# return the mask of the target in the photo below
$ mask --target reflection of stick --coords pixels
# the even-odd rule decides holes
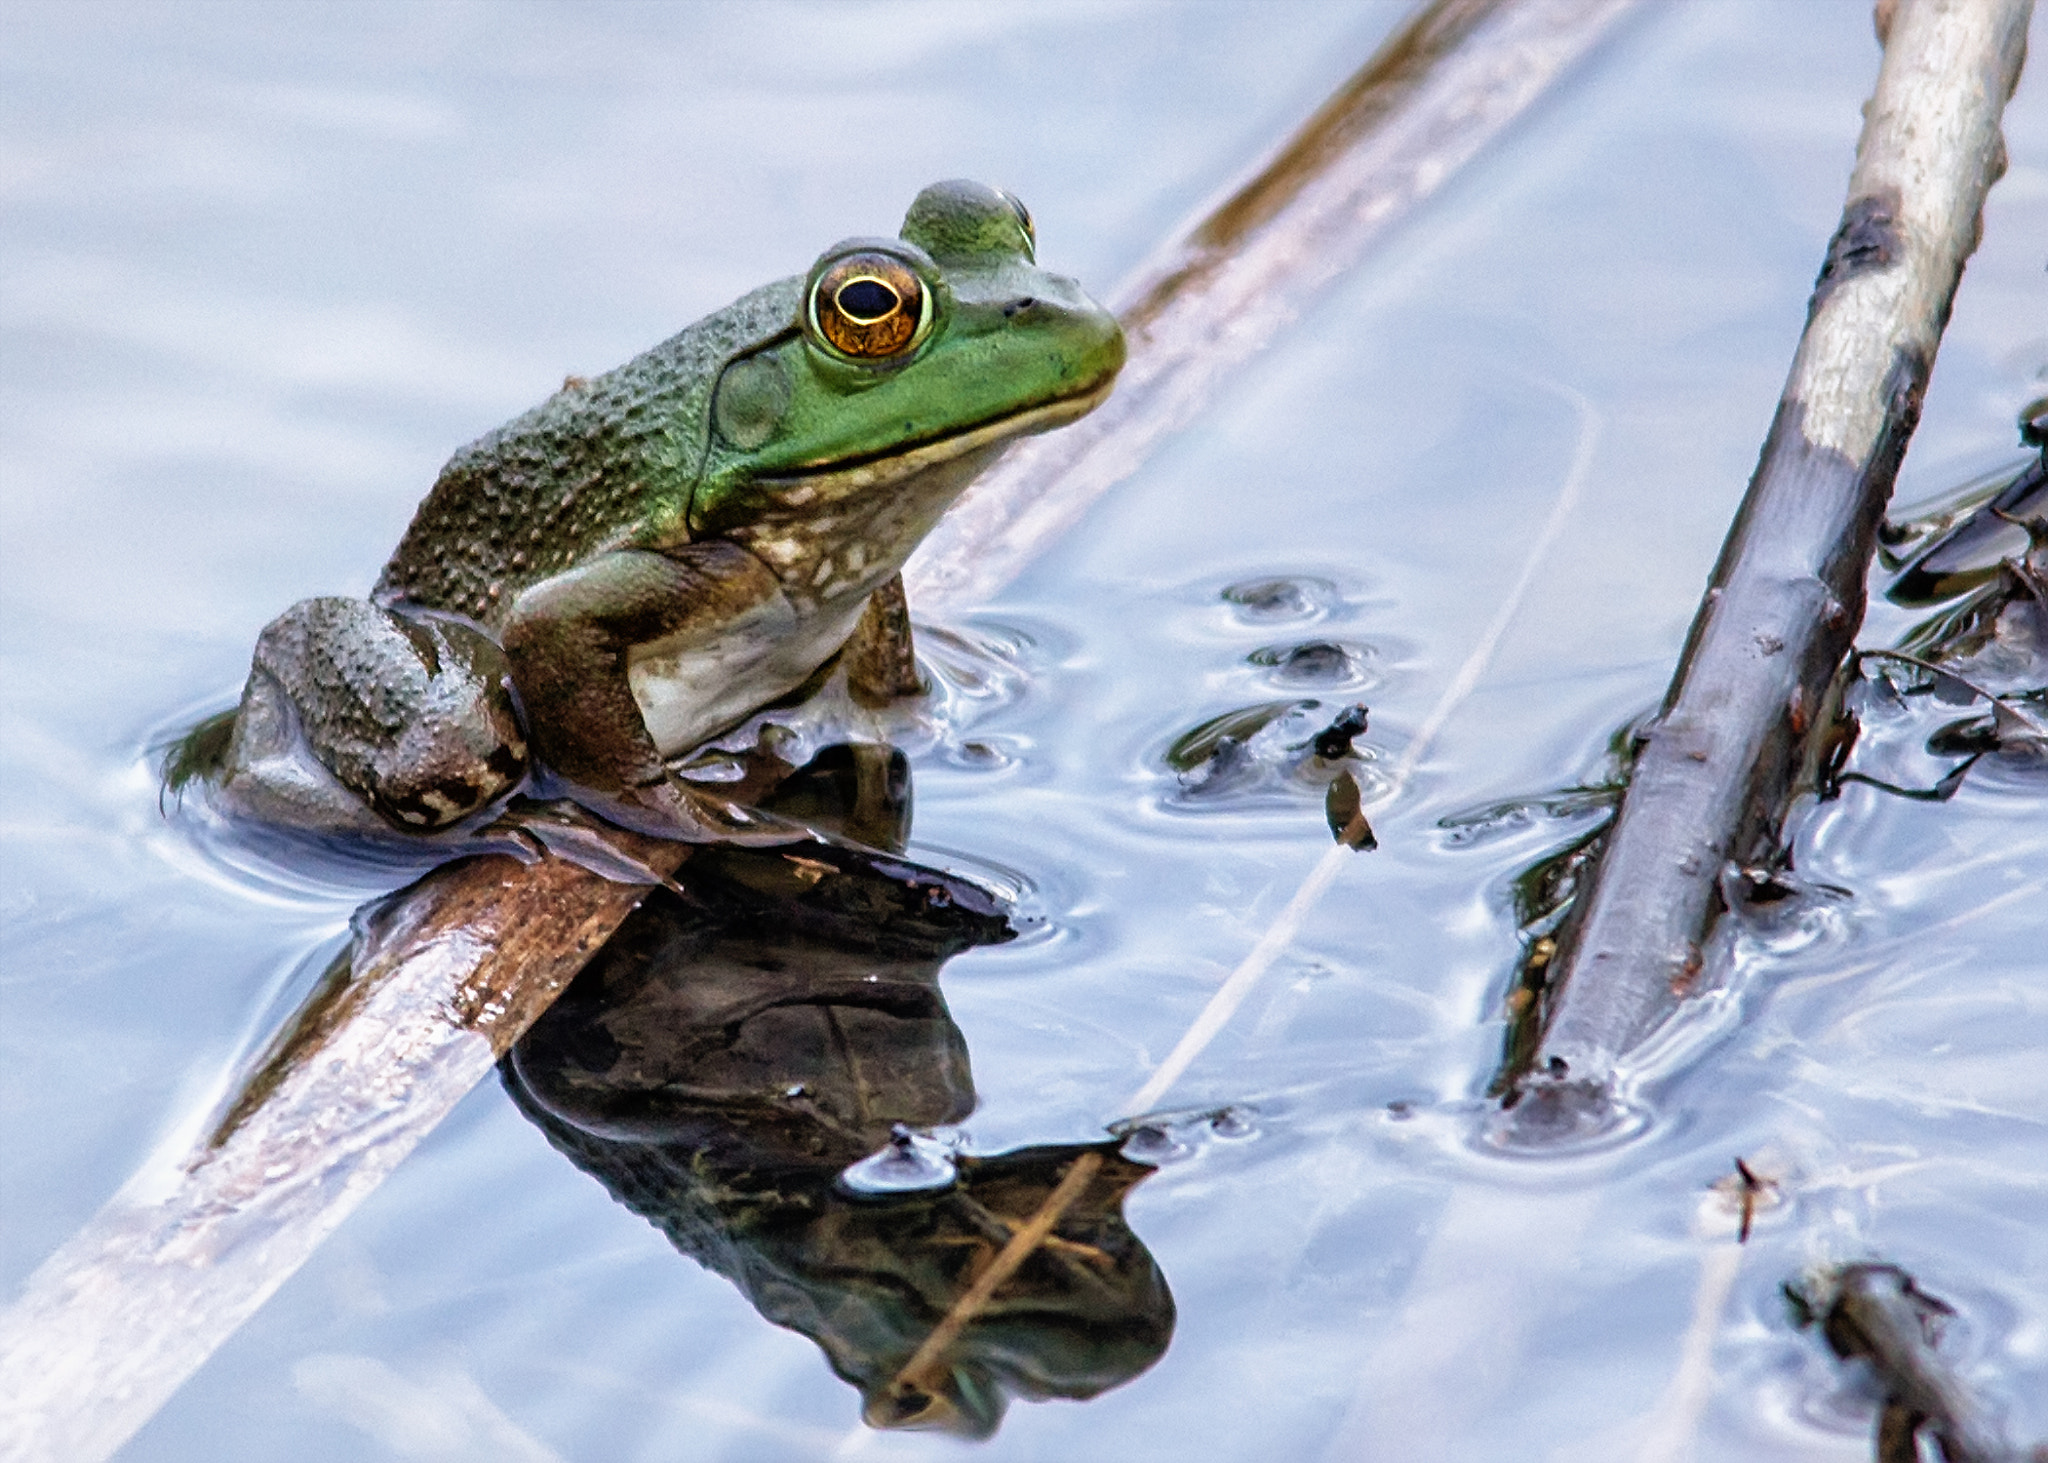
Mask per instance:
[[[0,1457],[87,1463],[116,1449],[301,1262],[479,1078],[637,903],[642,889],[613,884],[557,859],[527,868],[492,859],[440,870],[403,898],[412,915],[367,946],[352,980],[298,1021],[289,1060],[268,1066],[241,1094],[220,1147],[139,1176],[32,1276],[26,1296],[0,1318]],[[979,483],[907,571],[918,609],[927,612],[978,605],[1197,409],[1222,372],[1265,346],[1302,303],[1497,135],[1598,39],[1633,0],[1432,0],[1272,158],[1196,227],[1169,244],[1119,297],[1133,350],[1116,398],[1081,427],[1025,445]],[[1050,1232],[1067,1205],[1051,1200],[1022,1233]],[[628,838],[639,859],[665,873],[660,857]]]
[[[1066,1212],[1084,1193],[1104,1162],[1099,1150],[1078,1154],[1065,1175],[1032,1215],[1013,1232],[1001,1250],[919,1346],[891,1383],[890,1396],[901,1399],[915,1392],[941,1396],[948,1352],[964,1328],[985,1309],[998,1290],[1051,1234]]]
[[[1887,1397],[1878,1432],[1879,1463],[1920,1457],[1914,1435],[1924,1429],[1939,1439],[1941,1456],[1950,1463],[2001,1463],[2021,1456],[2008,1446],[1983,1405],[1935,1348],[1940,1326],[1954,1308],[1918,1288],[1910,1274],[1889,1264],[1857,1263],[1819,1272],[1786,1292],[1811,1320],[1817,1320],[1833,1351],[1845,1360],[1863,1358],[1871,1366]]]
[[[976,607],[998,594],[1034,556],[1140,465],[1160,441],[1195,417],[1227,374],[1263,349],[1320,288],[1350,269],[1364,251],[1439,189],[1605,36],[1634,0],[1429,0],[1291,137],[1194,223],[1155,252],[1111,299],[1128,336],[1131,354],[1111,400],[1075,426],[1018,444],[973,486],[911,560],[905,575],[912,605],[926,614],[937,600]]]
[[[1646,733],[1604,854],[1564,929],[1535,1013],[1544,1026],[1529,1069],[1510,1075],[1528,1133],[1604,1115],[1617,1061],[1646,1037],[1699,982],[1705,940],[1720,910],[1723,867],[1770,856],[1802,765],[1830,731],[1829,688],[1860,623],[1876,528],[1911,431],[1964,261],[1977,242],[1983,196],[2004,165],[1999,119],[2018,77],[2032,0],[1900,0],[1877,7],[1888,34],[1841,225],[1828,249],[1805,330],[1758,467],[1726,542],[1659,719]]]
[[[250,1079],[221,1122],[188,1153],[145,1167],[79,1232],[38,1268],[20,1299],[0,1317],[0,1457],[23,1462],[87,1463],[110,1456],[245,1321],[438,1122],[547,1006],[646,893],[552,858],[530,866],[493,856],[446,866],[379,908],[360,937]],[[659,874],[674,871],[686,849],[620,834],[621,845]]]

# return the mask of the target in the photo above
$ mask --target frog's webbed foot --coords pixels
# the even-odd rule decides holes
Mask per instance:
[[[900,698],[922,694],[926,688],[916,667],[912,628],[901,574],[895,575],[872,593],[854,632],[842,652],[849,694],[862,706],[876,709]]]
[[[804,824],[721,796],[716,792],[666,772],[660,778],[609,796],[583,789],[576,792],[576,799],[621,826],[659,838],[692,843],[729,843],[752,846],[773,846],[813,840],[818,836]]]
[[[488,636],[465,622],[442,616],[410,616],[361,600],[330,597],[302,601],[263,630],[226,747],[207,774],[231,808],[269,821],[330,829],[440,831],[478,812],[518,787],[528,771],[528,751],[511,695],[504,654]]]

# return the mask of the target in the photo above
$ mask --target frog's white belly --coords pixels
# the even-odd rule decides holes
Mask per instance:
[[[802,618],[780,594],[711,638],[685,637],[634,647],[628,659],[629,684],[657,748],[665,758],[683,752],[732,727],[766,704],[794,689],[843,646],[857,625],[868,596],[860,593],[838,603],[818,606]]]

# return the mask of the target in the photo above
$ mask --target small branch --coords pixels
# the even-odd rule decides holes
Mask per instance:
[[[961,1333],[985,1309],[997,1293],[1041,1244],[1046,1243],[1065,1214],[1085,1193],[1103,1165],[1100,1151],[1086,1151],[1077,1156],[1064,1176],[1037,1209],[1011,1236],[986,1268],[922,1342],[889,1385],[889,1397],[904,1404],[919,1396],[939,1395],[945,1390],[941,1378],[949,1360],[948,1354]]]
[[[1517,1132],[1531,1140],[1608,1122],[1616,1064],[1700,986],[1705,944],[1721,911],[1722,870],[1772,853],[1802,770],[1831,729],[1830,690],[1861,621],[1876,530],[1911,432],[1964,262],[1977,243],[1984,194],[2005,166],[1999,117],[2019,75],[2032,0],[1901,0],[1878,7],[1888,35],[1840,226],[1826,253],[1804,333],[1755,475],[1730,530],[1659,718],[1645,732],[1616,822],[1588,887],[1564,926],[1541,995],[1541,1033],[1528,1067],[1502,1073]]]
[[[1865,1359],[1884,1391],[1887,1403],[1880,1417],[1877,1448],[1880,1463],[1918,1458],[1915,1434],[1924,1430],[1938,1439],[1946,1463],[2019,1463],[2023,1455],[2006,1441],[1986,1409],[1937,1350],[1940,1328],[1954,1308],[1921,1290],[1907,1271],[1888,1264],[1856,1263],[1820,1271],[1785,1292],[1808,1324],[1817,1320],[1833,1352],[1844,1360]]]

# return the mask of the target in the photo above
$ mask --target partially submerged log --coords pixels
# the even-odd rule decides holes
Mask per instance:
[[[1523,976],[1537,1039],[1510,1037],[1527,1062],[1501,1074],[1514,1134],[1527,1141],[1600,1130],[1615,1119],[1618,1064],[1703,984],[1709,934],[1727,905],[1728,872],[1775,859],[1787,806],[1834,735],[1831,688],[1861,623],[1876,532],[1919,409],[1963,264],[1978,242],[1984,194],[2005,168],[2000,116],[2019,76],[2032,0],[1885,0],[1877,9],[1884,59],[1866,117],[1841,223],[1826,252],[1800,344],[1754,477],[1723,547],[1660,714],[1639,735],[1627,789],[1601,855],[1541,967]]]
[[[497,855],[448,865],[363,913],[356,938],[214,1125],[188,1150],[148,1164],[30,1277],[23,1295],[0,1317],[0,1454],[11,1460],[89,1463],[116,1451],[279,1286],[492,1067],[638,904],[648,887],[608,881],[559,858],[527,864]],[[619,833],[619,850],[659,874],[673,873],[688,848]]]

